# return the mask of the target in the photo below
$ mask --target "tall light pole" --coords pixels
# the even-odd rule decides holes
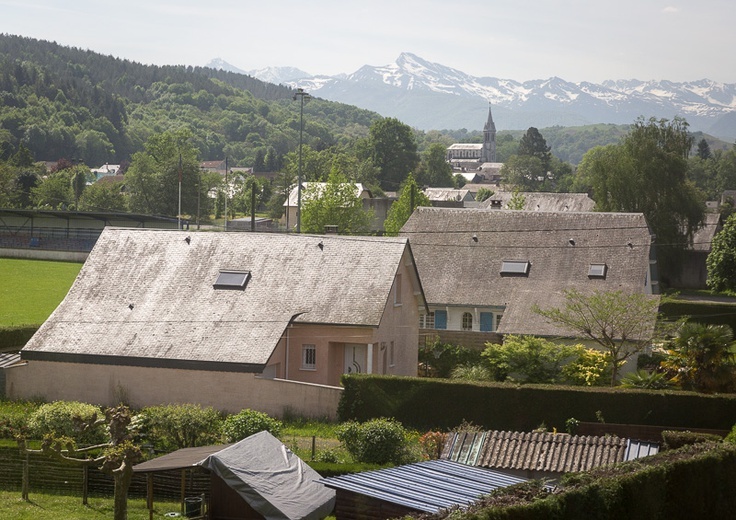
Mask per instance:
[[[180,152],[179,156],[178,181],[178,229],[180,230],[182,229],[181,218],[182,211],[181,209],[182,187],[182,156]]]
[[[311,96],[301,88],[298,88],[296,93],[294,94],[293,99],[295,100],[299,99],[300,103],[300,119],[299,142],[299,159],[298,168],[297,191],[297,215],[296,232],[300,234],[301,228],[301,202],[302,180],[302,155],[303,133],[303,108],[305,99]]]

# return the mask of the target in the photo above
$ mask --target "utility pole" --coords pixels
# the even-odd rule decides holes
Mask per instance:
[[[178,229],[181,230],[182,228],[181,219],[182,209],[181,211],[182,188],[182,156],[180,152],[179,156],[178,181],[178,217],[177,215]]]
[[[255,221],[256,207],[255,209],[256,201],[256,183],[254,177],[251,187],[251,232],[255,232]]]
[[[296,232],[301,233],[301,202],[302,180],[302,156],[303,134],[303,110],[305,98],[309,99],[310,95],[301,88],[298,88],[293,97],[293,101],[299,99],[300,103],[300,120],[299,143],[299,159],[298,168],[297,191],[297,215]]]
[[[226,155],[225,162],[225,195],[224,208],[225,212],[224,219],[224,230],[227,231],[228,212],[227,207],[227,203],[229,195],[228,171],[228,158]]]

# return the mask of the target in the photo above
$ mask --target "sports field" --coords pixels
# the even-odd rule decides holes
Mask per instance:
[[[41,325],[63,299],[74,281],[83,264],[79,263],[0,258],[0,326]]]

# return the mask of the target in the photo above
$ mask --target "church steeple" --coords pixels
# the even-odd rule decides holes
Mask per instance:
[[[496,162],[496,129],[492,115],[491,104],[489,101],[488,118],[483,130],[484,137],[482,155],[482,162]]]

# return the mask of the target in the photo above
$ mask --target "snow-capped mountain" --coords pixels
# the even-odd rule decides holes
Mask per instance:
[[[238,68],[218,57],[208,62],[205,66],[206,67],[218,70],[223,70],[229,72],[240,74],[249,74],[248,72]]]
[[[373,110],[385,116],[396,117],[413,126],[423,129],[481,129],[487,114],[488,101],[492,104],[497,129],[525,129],[532,125],[540,128],[553,125],[572,126],[597,123],[628,124],[640,116],[672,119],[675,115],[685,117],[693,130],[700,130],[728,139],[736,138],[736,84],[724,84],[708,80],[680,83],[665,81],[613,80],[598,84],[586,82],[574,83],[555,77],[524,82],[490,77],[475,77],[453,68],[425,60],[411,53],[402,53],[394,63],[380,67],[364,66],[351,74],[336,76],[311,76],[289,79],[284,75],[278,77],[280,83],[303,88],[315,96]],[[269,81],[266,75],[253,70],[250,75]]]

